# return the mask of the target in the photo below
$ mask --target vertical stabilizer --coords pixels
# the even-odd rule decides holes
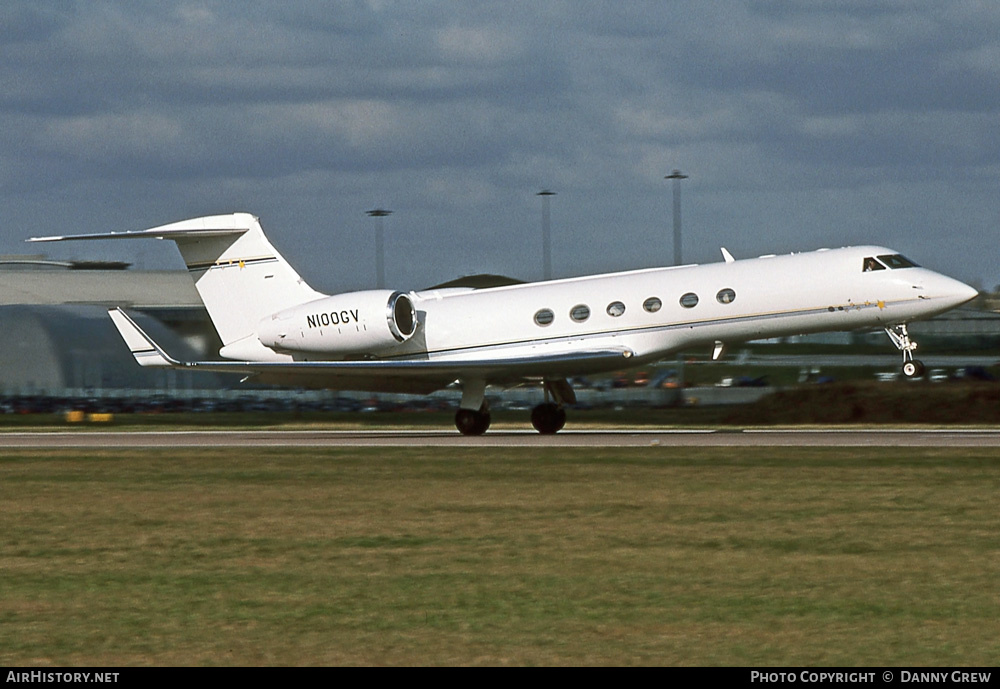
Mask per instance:
[[[162,238],[175,241],[224,345],[229,345],[254,334],[258,321],[276,312],[324,296],[312,289],[273,247],[265,236],[257,218],[244,212],[231,215],[205,217],[153,229],[146,232],[162,231]]]

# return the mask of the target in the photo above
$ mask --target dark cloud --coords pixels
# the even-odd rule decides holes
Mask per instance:
[[[983,222],[1000,214],[995,187],[1000,149],[995,124],[1000,106],[1000,9],[978,2],[569,2],[205,2],[119,3],[7,2],[0,9],[0,186],[8,219],[1,250],[23,251],[22,237],[72,225],[83,231],[149,226],[195,214],[246,210],[259,214],[289,258],[328,289],[365,284],[370,224],[363,212],[376,205],[390,205],[398,260],[394,273],[401,287],[419,286],[476,270],[537,277],[538,189],[551,186],[556,268],[562,275],[670,262],[665,240],[670,191],[662,176],[677,166],[685,170],[686,257],[716,261],[717,245],[725,241],[746,255],[860,241],[895,241],[903,251],[960,277],[1000,281],[991,257],[992,227]],[[961,233],[959,239],[926,229],[947,224]]]

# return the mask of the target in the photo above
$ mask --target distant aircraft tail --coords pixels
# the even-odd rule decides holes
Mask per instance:
[[[257,218],[247,212],[190,219],[141,231],[56,237],[35,238],[31,241],[52,241],[90,239],[148,238],[169,239],[176,243],[223,344],[228,347],[248,338],[247,347],[261,347],[253,337],[259,320],[278,311],[325,296],[312,289],[274,248],[266,238]]]

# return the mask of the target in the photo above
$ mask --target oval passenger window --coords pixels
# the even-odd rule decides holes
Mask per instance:
[[[590,310],[588,306],[580,304],[572,308],[570,315],[572,319],[577,322],[582,322],[587,320],[590,315]]]
[[[608,305],[607,310],[608,315],[614,317],[618,317],[624,314],[626,309],[625,304],[619,301],[615,301]]]
[[[552,323],[554,319],[554,313],[549,309],[542,309],[537,312],[534,317],[535,323],[540,326],[546,326]]]

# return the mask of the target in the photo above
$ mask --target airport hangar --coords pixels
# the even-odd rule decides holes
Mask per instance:
[[[195,377],[191,372],[162,369],[145,369],[137,366],[105,312],[108,306],[123,306],[136,315],[142,326],[161,338],[168,349],[175,348],[180,356],[202,358],[221,346],[187,271],[128,270],[128,263],[80,261],[50,261],[41,256],[0,257],[0,327],[6,336],[0,339],[0,394],[72,396],[73,392],[118,389],[172,390],[197,388],[212,389],[226,387],[233,382],[215,375]]]

